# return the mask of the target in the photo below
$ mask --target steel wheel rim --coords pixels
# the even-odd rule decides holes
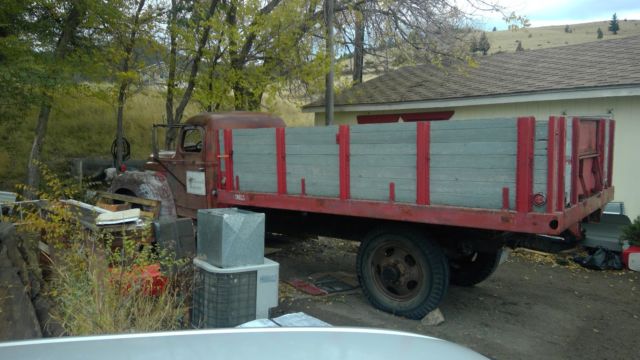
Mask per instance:
[[[421,262],[414,254],[418,253],[418,250],[407,246],[398,241],[386,241],[376,247],[371,256],[370,267],[375,286],[387,296],[397,301],[409,301],[416,297],[420,290],[425,284],[427,277],[427,271]]]

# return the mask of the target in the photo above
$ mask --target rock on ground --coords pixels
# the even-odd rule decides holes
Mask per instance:
[[[439,325],[445,321],[444,317],[442,313],[439,308],[436,308],[436,309],[432,311],[428,314],[421,320],[421,324],[427,326],[435,326]]]

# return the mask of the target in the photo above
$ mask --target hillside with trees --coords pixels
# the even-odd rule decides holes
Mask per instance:
[[[507,30],[491,32],[486,33],[491,47],[488,54],[503,52],[512,52],[516,50],[518,40],[521,42],[524,50],[530,50],[576,44],[629,36],[640,35],[640,20],[622,19],[617,21],[618,26],[617,35],[610,31],[611,20],[605,20],[597,22],[592,22],[568,25],[522,28],[515,30]],[[479,31],[476,36],[479,36]]]

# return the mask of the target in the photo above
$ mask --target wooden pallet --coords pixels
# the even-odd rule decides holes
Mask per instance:
[[[111,211],[119,211],[134,208],[141,208],[141,217],[150,220],[154,220],[158,218],[160,211],[161,202],[160,201],[125,195],[100,191],[97,193],[98,199],[97,206],[104,208]]]

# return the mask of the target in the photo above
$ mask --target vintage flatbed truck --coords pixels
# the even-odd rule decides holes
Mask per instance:
[[[357,258],[357,271],[364,293],[373,305],[383,310],[411,318],[421,318],[439,305],[450,283],[470,286],[485,280],[499,264],[506,238],[514,234],[540,234],[550,236],[579,238],[584,236],[579,224],[585,219],[596,219],[605,205],[613,198],[612,171],[615,122],[611,119],[551,117],[537,120],[532,117],[335,126],[288,129],[280,118],[258,113],[204,113],[188,119],[185,124],[166,129],[167,125],[154,125],[154,150],[145,172],[126,172],[115,179],[112,185],[113,192],[162,200],[161,216],[195,217],[198,208],[243,207],[267,213],[267,231],[279,233],[302,233],[337,237],[361,241]],[[169,151],[159,150],[156,139],[160,130],[173,132],[177,145]]]

